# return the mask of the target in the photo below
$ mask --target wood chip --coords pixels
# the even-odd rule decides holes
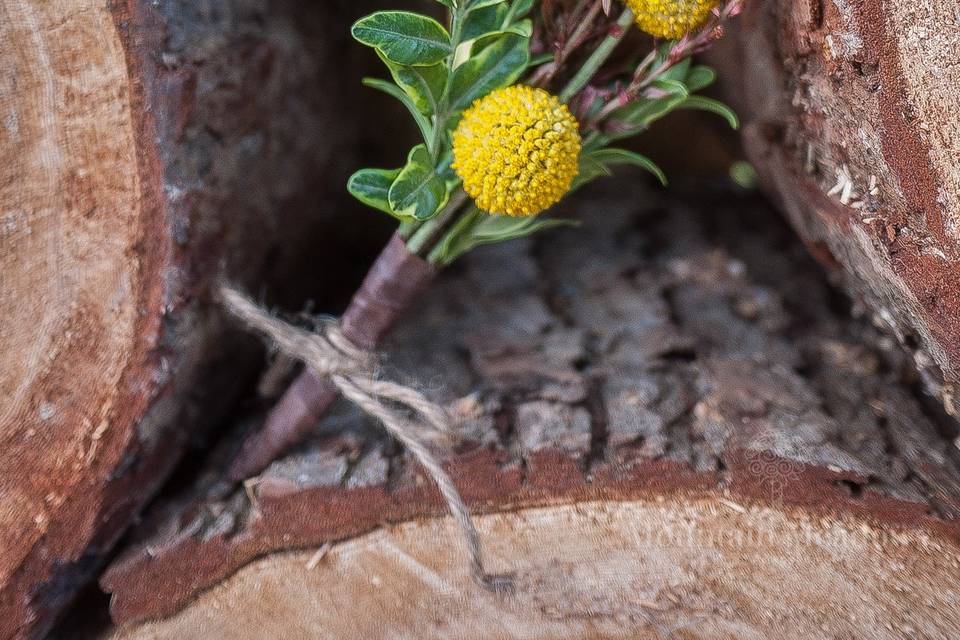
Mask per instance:
[[[320,563],[330,550],[331,546],[331,542],[326,542],[314,553],[306,563],[305,567],[308,571],[312,571]]]

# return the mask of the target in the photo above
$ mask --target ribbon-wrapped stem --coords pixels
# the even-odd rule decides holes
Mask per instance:
[[[347,340],[362,350],[373,351],[410,304],[437,274],[436,268],[409,251],[399,235],[395,235],[378,257],[341,319],[340,329]],[[268,414],[262,426],[249,434],[227,474],[230,481],[239,482],[258,473],[289,448],[301,440],[311,430],[337,397],[337,389],[330,380],[307,368],[290,385]]]
[[[219,292],[226,308],[249,328],[272,340],[281,352],[302,361],[315,377],[327,380],[346,398],[383,424],[387,431],[411,452],[434,480],[465,537],[473,578],[485,588],[499,592],[509,589],[511,583],[508,577],[488,575],[484,568],[480,539],[466,506],[452,480],[427,444],[450,446],[455,436],[450,417],[444,408],[432,402],[416,389],[376,378],[377,360],[373,353],[353,344],[334,321],[324,324],[319,333],[311,333],[273,316],[237,290],[224,285]]]

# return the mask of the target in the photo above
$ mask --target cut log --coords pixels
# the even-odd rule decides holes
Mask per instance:
[[[478,520],[493,571],[516,572],[516,593],[499,600],[472,584],[451,522],[434,487],[420,468],[353,408],[341,405],[303,445],[242,488],[226,494],[211,472],[206,502],[171,517],[111,565],[102,580],[123,638],[225,637],[364,638],[390,631],[400,637],[648,637],[682,631],[685,638],[806,636],[812,624],[834,637],[954,637],[960,630],[960,457],[954,424],[908,385],[912,364],[900,349],[863,320],[852,320],[790,234],[760,201],[700,191],[693,209],[620,180],[607,192],[594,189],[571,202],[586,226],[479,251],[439,280],[391,341],[390,375],[410,374],[460,418],[463,443],[446,463]]]
[[[362,639],[378,637],[463,640],[496,638],[565,639],[633,638],[637,640],[751,638],[806,639],[816,637],[887,639],[954,637],[960,627],[958,551],[915,531],[895,533],[854,521],[744,505],[717,494],[679,496],[666,501],[588,502],[484,516],[476,519],[499,568],[516,571],[516,592],[500,599],[474,585],[449,547],[459,534],[449,520],[412,522],[326,548],[276,555],[251,563],[169,620],[118,633],[113,637],[128,640],[175,640],[194,637],[252,640],[269,637],[299,640],[315,638]]]
[[[953,393],[960,376],[960,118],[960,31],[957,24],[960,1],[950,0],[917,4],[860,0],[845,2],[749,2],[740,24],[713,57],[727,85],[728,95],[744,118],[747,152],[767,184],[778,195],[794,226],[824,263],[842,267],[849,292],[867,303],[901,341],[916,350],[917,364],[929,373],[931,390],[939,394],[948,410],[954,411]]]
[[[261,282],[276,282],[310,241],[355,162],[336,158],[355,143],[359,117],[345,117],[344,87],[354,84],[340,47],[352,13],[364,7],[257,1],[203,2],[0,0],[0,305],[0,637],[40,635],[80,585],[91,578],[107,552],[168,473],[187,443],[215,426],[256,372],[258,347],[224,335],[220,314],[202,300],[210,283],[222,273],[256,290]]]

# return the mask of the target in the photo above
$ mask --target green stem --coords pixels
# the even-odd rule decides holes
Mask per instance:
[[[451,14],[450,27],[452,52],[447,59],[447,76],[440,103],[437,107],[433,125],[433,135],[428,144],[428,150],[435,163],[439,160],[440,152],[447,123],[450,117],[449,110],[449,97],[454,69],[454,64],[457,51],[461,43],[463,20],[463,10],[456,5]]]
[[[436,236],[444,230],[452,222],[467,199],[467,194],[461,190],[457,190],[450,198],[447,204],[439,214],[429,220],[420,224],[416,231],[412,233],[406,243],[410,252],[423,257],[433,248],[436,241]]]
[[[625,9],[616,22],[616,29],[604,39],[587,60],[581,68],[562,91],[559,97],[563,102],[567,102],[582,89],[586,86],[594,75],[609,57],[615,48],[624,38],[634,20],[634,13],[629,9]]]
[[[450,228],[428,254],[426,260],[432,264],[443,266],[450,264],[458,255],[446,256],[447,260],[441,262],[446,252],[446,246],[462,234],[469,233],[483,218],[486,214],[480,211],[475,205],[471,204],[462,214],[459,219]]]
[[[422,223],[415,220],[402,220],[399,225],[398,229],[398,233],[403,240],[406,241],[418,230]]]

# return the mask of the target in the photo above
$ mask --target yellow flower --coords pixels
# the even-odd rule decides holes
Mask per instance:
[[[624,0],[630,9],[636,14],[636,23],[640,29],[658,38],[667,39],[678,39],[702,26],[706,21],[711,11],[719,4],[719,0]]]
[[[489,213],[522,216],[535,215],[555,204],[568,192],[578,172],[578,160],[581,144],[578,123],[566,106],[556,97],[541,89],[520,85],[515,85],[497,90],[478,100],[466,111],[453,135],[454,168],[463,181],[464,190],[474,199],[479,209]]]

